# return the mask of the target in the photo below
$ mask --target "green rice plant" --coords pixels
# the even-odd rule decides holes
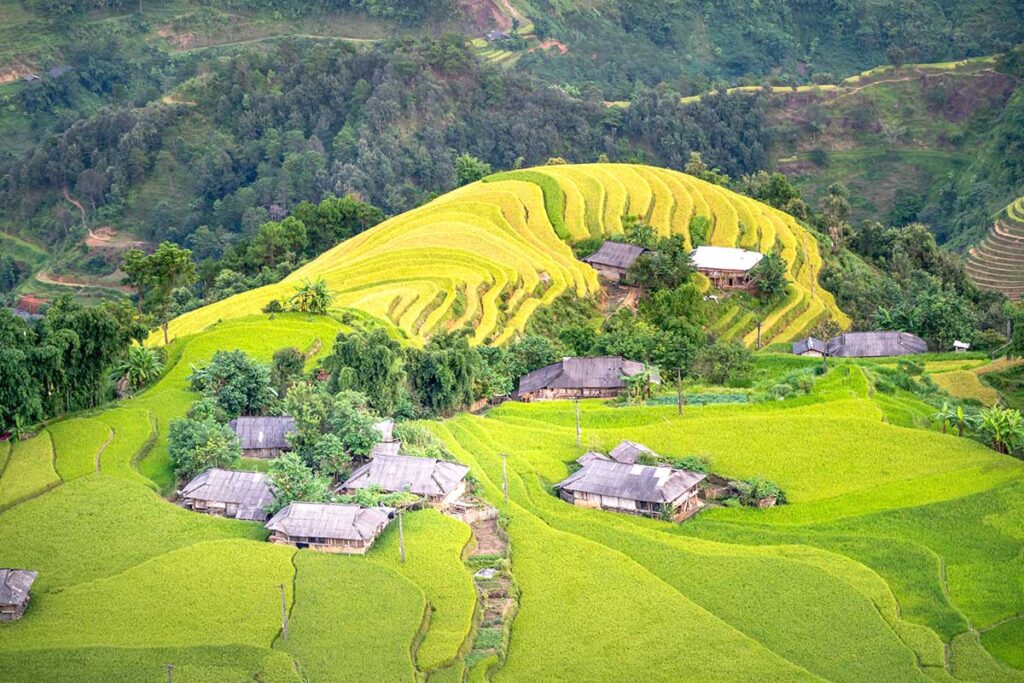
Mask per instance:
[[[294,548],[236,539],[202,542],[163,554],[130,568],[120,574],[72,586],[58,592],[38,592],[33,598],[31,607],[13,628],[5,629],[0,652],[46,648],[208,646],[247,645],[257,647],[269,644],[280,628],[281,600],[278,585],[284,583],[287,602],[291,602]]]
[[[557,182],[551,176],[535,171],[510,171],[508,172],[495,174],[484,179],[484,183],[511,180],[519,180],[533,183],[539,186],[543,192],[546,212],[557,235],[563,239],[569,239],[573,233],[565,223],[565,211],[566,201],[564,192]]]
[[[113,435],[109,426],[98,420],[90,418],[71,418],[47,426],[52,439],[56,456],[56,470],[61,479],[66,481],[98,471],[101,454]]]
[[[336,681],[358,680],[373,681],[410,681],[416,678],[410,650],[423,619],[426,603],[422,592],[411,582],[389,568],[360,556],[319,554],[311,551],[299,551],[295,556],[295,602],[290,615],[288,640],[278,638],[273,646],[295,657],[304,675],[311,680]]]
[[[266,539],[266,532],[259,524],[240,522],[191,512],[165,502],[146,486],[102,474],[95,474],[72,481],[0,515],[0,566],[32,567],[40,571],[35,590],[47,592],[118,574],[150,559],[201,541],[221,539]]]
[[[1004,664],[1019,670],[1024,670],[1024,648],[1020,647],[1024,639],[1024,620],[1017,619],[1003,624],[995,628],[986,631],[981,634],[981,643],[987,651]]]
[[[222,646],[164,647],[143,648],[101,647],[38,649],[4,652],[4,680],[10,683],[61,683],[71,680],[83,683],[129,683],[166,680],[166,664],[174,663],[173,680],[185,683],[249,683],[255,679],[267,683],[301,683],[290,655],[264,647],[229,645]]]
[[[985,648],[976,632],[968,632],[955,637],[950,644],[950,652],[951,672],[954,677],[961,680],[984,681],[991,681],[997,683],[1007,683],[1024,681],[1024,673],[1016,669],[1012,669],[996,660]]]
[[[405,514],[404,521],[406,560],[404,564],[400,563],[399,542],[397,524],[393,523],[378,541],[369,557],[373,561],[388,567],[417,585],[425,594],[430,614],[427,632],[416,653],[416,665],[421,670],[431,670],[446,666],[456,658],[471,629],[476,600],[476,592],[472,580],[461,559],[463,549],[471,540],[471,531],[467,525],[432,510],[425,510]]]
[[[60,485],[61,481],[54,468],[54,453],[49,431],[43,430],[31,439],[19,441],[13,445],[5,468],[0,479],[0,511],[10,508],[30,498]]]

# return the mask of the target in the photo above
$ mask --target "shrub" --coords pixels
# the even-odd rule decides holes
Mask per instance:
[[[771,395],[778,400],[782,400],[790,396],[794,393],[794,388],[790,385],[785,383],[781,383],[773,386],[770,391]]]
[[[262,308],[262,312],[267,314],[280,313],[284,311],[284,307],[281,302],[277,299],[272,299]]]

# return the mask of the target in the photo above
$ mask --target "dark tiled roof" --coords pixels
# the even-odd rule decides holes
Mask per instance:
[[[556,488],[573,492],[588,493],[650,503],[667,503],[676,499],[704,479],[706,475],[684,470],[678,470],[665,466],[659,467],[627,464],[592,458],[583,468],[557,484]]]
[[[407,491],[416,495],[431,496],[444,496],[453,491],[469,472],[469,468],[461,464],[436,459],[399,455],[377,455],[367,463],[358,468],[340,488],[341,490],[360,489],[376,484],[389,493]]]
[[[610,451],[610,455],[611,459],[619,463],[634,464],[640,455],[647,455],[656,456],[657,454],[645,445],[630,441],[624,440],[618,444],[615,448]]]
[[[594,265],[600,265],[627,270],[646,250],[644,248],[631,244],[605,241],[595,253],[582,259],[583,262]]]
[[[895,356],[911,354],[926,353],[928,349],[925,341],[915,335],[903,332],[854,332],[844,334],[831,338],[828,342],[828,355],[838,357],[874,357]]]
[[[284,435],[294,431],[294,418],[286,417],[240,417],[230,422],[231,427],[238,437],[243,450],[269,449],[283,449],[287,450],[291,448]]]
[[[826,350],[826,342],[822,340],[812,337],[797,341],[792,344],[792,352],[796,355],[801,355],[809,351],[815,351],[824,354]]]
[[[631,376],[643,372],[645,368],[643,363],[627,360],[617,356],[605,356],[607,357],[565,358],[558,362],[531,372],[520,378],[518,394],[520,395],[546,388],[581,389],[588,388],[592,389],[621,388],[625,386],[621,376]]]
[[[23,605],[28,599],[30,590],[38,574],[36,571],[13,569],[0,569],[0,604],[7,605]]]
[[[239,518],[266,520],[266,514],[262,511],[273,502],[274,495],[270,487],[270,481],[267,475],[259,472],[237,471],[213,468],[206,471],[191,480],[179,493],[180,498],[215,502],[237,504],[239,508]]]
[[[278,512],[266,525],[267,529],[283,533],[290,537],[321,538],[355,541],[365,541],[376,537],[388,524],[394,512],[393,508],[380,507],[368,508],[347,504],[293,502]]]

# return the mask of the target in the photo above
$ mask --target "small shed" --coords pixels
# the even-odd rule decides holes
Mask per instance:
[[[586,398],[612,398],[621,394],[628,388],[623,378],[636,375],[645,371],[646,367],[643,363],[627,360],[619,356],[576,358],[570,357],[522,376],[515,397],[522,401]],[[656,383],[661,380],[656,376],[652,376],[652,381]]]
[[[564,480],[555,485],[562,499],[576,506],[614,511],[650,517],[670,516],[674,519],[683,519],[695,513],[701,506],[698,496],[698,486],[705,478],[704,474],[662,466],[648,466],[613,462],[595,458]]]
[[[641,255],[648,251],[642,247],[626,243],[605,241],[595,253],[582,259],[582,261],[592,266],[602,278],[614,282],[622,282],[629,269]]]
[[[575,460],[579,465],[584,466],[594,460],[598,460],[609,461],[609,457],[602,453],[594,451],[588,451]]]
[[[381,507],[368,508],[349,504],[294,502],[281,510],[268,521],[265,527],[272,532],[267,540],[273,543],[292,545],[298,548],[308,548],[324,552],[359,554],[365,554],[391,521],[395,512],[393,508]]]
[[[37,571],[3,568],[0,572],[0,622],[8,622],[18,620],[24,613],[30,600],[30,594],[31,588],[38,575]]]
[[[827,354],[831,357],[886,357],[926,353],[928,349],[925,341],[911,333],[888,331],[876,331],[874,332],[855,332],[845,333],[830,339],[827,345]]]
[[[178,492],[179,504],[188,509],[209,514],[244,520],[265,522],[269,516],[265,510],[275,500],[268,475],[259,472],[237,471],[212,468],[195,477]]]
[[[274,417],[256,417],[244,416],[232,420],[229,424],[238,437],[244,457],[252,458],[269,459],[279,457],[283,452],[293,450],[285,436],[294,431],[294,419],[288,416]]]
[[[792,344],[792,353],[799,356],[820,357],[824,356],[827,346],[827,342],[811,336],[797,341]]]
[[[708,277],[714,287],[725,290],[736,289],[749,289],[752,285],[749,275],[750,271],[763,259],[764,255],[758,252],[730,247],[700,246],[691,253],[691,258],[697,270]]]
[[[623,440],[614,448],[610,452],[610,458],[616,462],[628,464],[635,464],[640,456],[645,456],[658,457],[658,454],[648,447],[642,444],[627,440]]]
[[[437,507],[446,507],[462,496],[466,490],[466,477],[470,469],[462,464],[435,459],[400,455],[379,455],[355,470],[349,479],[338,488],[337,492],[351,494],[360,489],[375,485],[387,492],[407,492],[426,498],[431,505]]]
[[[971,346],[969,343],[963,342],[958,340],[954,340],[953,344],[953,348],[954,352],[966,352],[970,350]]]

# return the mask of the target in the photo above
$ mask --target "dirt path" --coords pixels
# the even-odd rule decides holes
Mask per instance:
[[[541,42],[536,46],[528,51],[533,52],[539,50],[547,50],[553,48],[557,49],[561,55],[568,54],[569,48],[565,44],[558,40],[549,38]]]
[[[99,227],[95,231],[89,228],[87,237],[85,240],[86,245],[93,248],[122,249],[135,248],[144,249],[153,245],[151,242],[136,240],[120,240],[116,237],[118,233],[113,227],[108,225]]]
[[[44,284],[59,286],[74,287],[97,289],[104,289],[128,293],[135,291],[129,286],[108,284],[93,280],[81,279],[76,279],[66,276],[53,275],[45,271],[40,271],[35,274],[35,279]]]
[[[69,193],[67,186],[63,186],[61,190],[63,198],[76,207],[80,212],[82,224],[87,227],[86,212],[82,204],[77,200],[72,197]]]
[[[491,555],[505,555],[508,545],[507,540],[500,531],[497,518],[475,522],[470,526],[477,541],[476,547],[470,556]]]
[[[101,470],[101,458],[106,449],[115,437],[115,432],[113,428],[110,428],[110,433],[107,439],[98,451],[95,458],[95,472],[99,473]]]
[[[187,53],[218,48],[232,47],[284,39],[293,38],[316,40],[325,40],[364,44],[374,44],[382,41],[384,39],[372,38],[359,38],[312,34],[290,33],[272,35],[237,41],[226,42],[175,50],[180,53]]]

